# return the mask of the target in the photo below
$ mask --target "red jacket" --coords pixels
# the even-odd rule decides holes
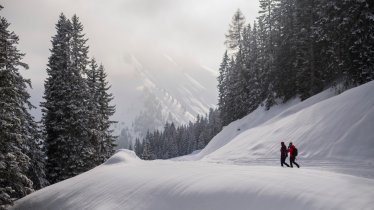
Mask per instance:
[[[293,150],[295,147],[296,146],[292,145],[288,148],[288,152],[290,153],[290,157],[292,157],[292,154]]]

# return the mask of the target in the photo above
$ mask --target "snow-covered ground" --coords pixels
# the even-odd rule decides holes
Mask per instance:
[[[333,91],[328,90],[302,102],[296,99],[287,103],[274,107],[269,111],[264,111],[261,107],[249,115],[227,126],[200,152],[171,160],[141,161],[131,151],[121,150],[104,164],[88,172],[40,190],[16,202],[14,209],[148,209],[156,210],[193,209],[207,210],[248,209],[302,209],[373,210],[374,203],[374,81],[335,96]],[[279,150],[281,141],[292,142],[299,148],[299,155],[297,160],[301,165],[301,169],[279,167]]]

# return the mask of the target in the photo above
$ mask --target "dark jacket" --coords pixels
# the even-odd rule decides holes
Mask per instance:
[[[287,153],[288,153],[287,148],[285,145],[282,145],[280,151],[281,153],[281,157],[287,157],[288,156]]]

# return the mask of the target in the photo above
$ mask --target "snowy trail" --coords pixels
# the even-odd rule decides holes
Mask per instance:
[[[106,165],[100,166],[88,172],[60,183],[51,186],[36,192],[19,201],[13,209],[134,209],[141,210],[150,209],[155,210],[196,209],[203,210],[210,209],[215,210],[240,209],[324,209],[349,210],[354,209],[371,210],[374,205],[374,179],[371,179],[307,168],[294,169],[277,166],[233,165],[221,164],[198,161],[142,161],[137,159],[124,161],[118,158]],[[121,157],[121,151],[116,157]]]
[[[302,159],[296,159],[296,162],[299,163],[302,168],[317,170],[327,171],[349,175],[366,178],[374,179],[374,165],[366,162],[352,161],[343,162],[343,161],[320,160],[312,159],[314,160]],[[206,161],[209,162],[227,165],[255,166],[272,166],[276,167],[280,166],[280,159],[268,158],[261,158],[254,160],[244,160],[246,161],[241,160],[227,161],[228,160],[222,161]],[[289,158],[287,158],[286,163],[290,164],[289,163]]]

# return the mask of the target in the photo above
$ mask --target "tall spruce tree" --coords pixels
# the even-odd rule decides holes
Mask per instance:
[[[97,165],[101,164],[103,160],[100,153],[101,142],[104,136],[100,129],[99,102],[99,90],[100,86],[99,82],[99,78],[98,66],[95,59],[93,57],[90,62],[89,68],[87,70],[87,77],[86,79],[89,90],[88,111],[88,116],[89,138],[90,144],[95,154],[94,162],[96,166]]]
[[[69,135],[71,135],[75,144],[75,157],[73,158],[78,167],[73,173],[73,176],[89,170],[96,166],[98,164],[95,160],[96,150],[95,151],[96,142],[92,138],[92,131],[89,125],[89,121],[91,113],[89,107],[91,96],[86,77],[89,63],[87,40],[83,31],[83,26],[76,14],[71,18],[70,47],[71,51],[70,55],[71,65],[69,69],[72,77],[69,86],[73,90],[69,96],[68,100],[72,107],[69,119],[74,128]],[[76,132],[80,130],[80,134]]]
[[[261,72],[260,63],[260,57],[260,53],[258,45],[258,39],[257,26],[256,22],[254,22],[252,31],[249,36],[248,38],[249,43],[248,43],[250,50],[247,56],[245,65],[247,66],[249,73],[250,77],[249,75],[248,87],[249,93],[248,98],[246,98],[247,102],[246,103],[248,107],[248,113],[249,113],[255,110],[261,103],[263,99],[261,96],[262,90]]]
[[[259,29],[258,33],[260,33],[261,40],[262,46],[260,44],[262,56],[262,63],[263,73],[262,78],[264,86],[263,90],[266,101],[265,105],[267,109],[276,104],[276,94],[274,82],[277,80],[274,66],[275,48],[275,42],[274,42],[276,34],[276,22],[274,13],[275,9],[278,5],[276,0],[260,0],[260,9],[259,13],[260,15],[258,19],[259,25]]]
[[[114,151],[115,144],[117,136],[114,135],[111,125],[117,122],[110,120],[110,118],[115,112],[115,106],[111,104],[113,97],[112,93],[108,93],[111,87],[107,79],[107,75],[105,72],[104,66],[100,65],[98,69],[98,75],[97,73],[98,81],[97,97],[98,109],[98,122],[101,139],[99,143],[98,153],[102,162],[108,158],[113,155]]]
[[[229,63],[230,59],[229,58],[226,50],[224,55],[219,69],[218,84],[218,93],[219,91],[218,100],[218,104],[220,111],[222,121],[225,126],[229,123],[229,114],[227,111],[227,107],[226,102],[227,104],[228,86],[228,77]]]
[[[48,76],[49,76],[45,82],[45,89],[44,96],[45,102],[41,103],[43,115],[43,119],[47,153],[48,158],[47,165],[47,177],[50,182],[54,183],[70,177],[70,173],[68,171],[70,167],[68,163],[70,156],[70,146],[67,135],[68,130],[67,125],[70,123],[65,120],[67,104],[66,105],[65,94],[68,90],[65,77],[71,65],[70,62],[70,38],[71,24],[62,13],[56,26],[57,34],[52,39],[52,44],[51,55],[49,59],[47,71]]]
[[[52,39],[52,44],[51,55],[49,58],[47,71],[48,77],[45,82],[45,90],[44,97],[45,101],[41,103],[43,115],[42,119],[44,126],[48,159],[47,164],[47,175],[49,182],[54,183],[72,177],[90,169],[94,166],[94,160],[95,151],[90,140],[90,132],[88,124],[89,116],[88,106],[89,98],[89,93],[87,83],[82,75],[86,73],[88,64],[86,40],[83,35],[83,28],[77,17],[73,16],[71,23],[62,13],[56,25],[57,34]]]
[[[10,25],[4,17],[0,16],[0,208],[5,209],[11,206],[13,201],[22,197],[33,191],[33,187],[39,188],[39,184],[44,186],[43,180],[39,183],[32,183],[43,179],[43,160],[38,162],[43,154],[38,146],[38,131],[37,126],[32,117],[27,111],[33,107],[29,101],[30,96],[27,91],[27,87],[32,85],[30,81],[26,79],[19,73],[20,68],[28,69],[28,65],[22,62],[24,55],[17,48],[19,37],[13,32],[9,31],[8,27]],[[41,176],[36,178],[32,175]],[[3,8],[0,4],[0,11]]]

